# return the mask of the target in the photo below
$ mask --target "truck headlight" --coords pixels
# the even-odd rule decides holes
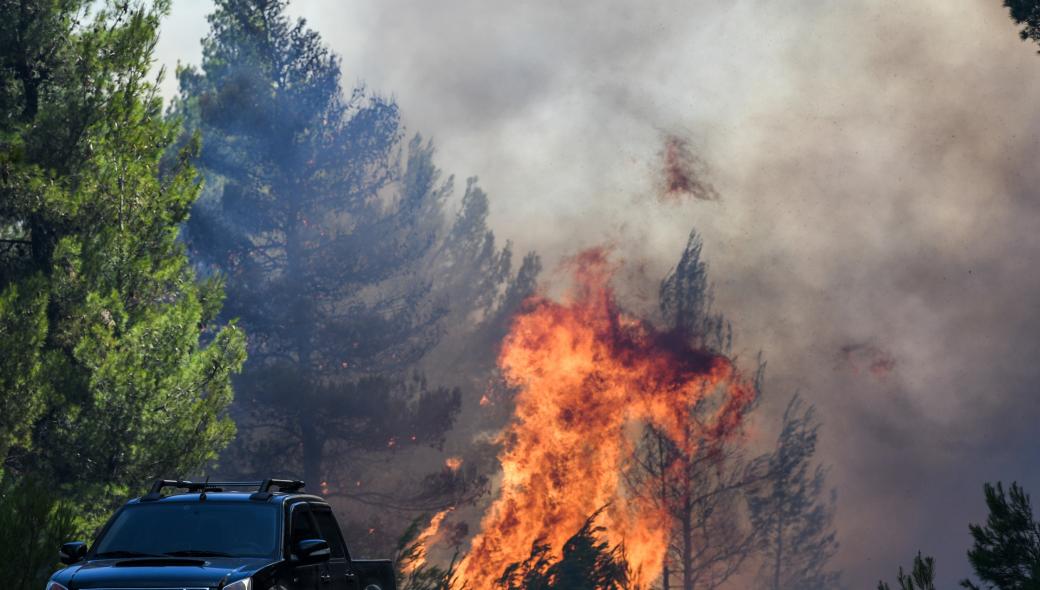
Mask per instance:
[[[252,583],[251,578],[245,578],[224,586],[223,590],[252,590]]]
[[[59,583],[53,581],[49,581],[47,585],[45,590],[68,590],[66,587]]]

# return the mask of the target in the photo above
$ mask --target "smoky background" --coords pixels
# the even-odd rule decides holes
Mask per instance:
[[[303,0],[292,5],[343,59],[344,82],[396,97],[409,128],[435,139],[440,167],[461,177],[476,173],[491,199],[490,223],[500,240],[511,239],[517,252],[538,251],[547,268],[584,247],[609,243],[630,270],[619,278],[626,306],[650,307],[659,281],[678,256],[692,227],[703,236],[718,308],[733,322],[741,358],[752,360],[760,349],[768,363],[762,418],[775,415],[795,390],[817,405],[825,425],[820,451],[840,496],[837,523],[842,547],[836,562],[853,588],[872,584],[919,549],[936,555],[942,586],[966,575],[967,521],[982,520],[981,482],[1012,479],[1037,490],[1033,427],[1040,412],[1037,406],[1038,292],[1037,120],[1040,62],[1031,47],[1019,42],[1000,2],[679,2],[500,2],[403,0],[343,2]],[[662,164],[669,136],[689,143],[719,199],[660,199]],[[177,58],[196,63],[209,2],[176,1],[159,43],[159,60],[171,70]],[[765,418],[756,436],[771,438]],[[174,76],[168,76],[164,91],[175,94]]]

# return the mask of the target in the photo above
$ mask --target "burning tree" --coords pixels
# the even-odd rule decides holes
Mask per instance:
[[[738,436],[717,437],[710,428],[710,417],[718,404],[726,402],[725,391],[710,383],[702,394],[692,398],[685,408],[684,437],[697,443],[683,446],[669,433],[651,423],[645,428],[636,456],[626,474],[630,490],[668,516],[670,541],[661,579],[664,590],[677,586],[685,590],[722,588],[748,565],[761,562],[761,585],[772,589],[837,588],[838,575],[825,569],[837,546],[831,524],[834,505],[819,498],[824,491],[825,470],[819,467],[810,473],[819,425],[813,410],[795,396],[784,415],[782,431],[774,452],[750,458],[744,440]],[[723,316],[711,310],[713,298],[707,278],[707,267],[701,258],[702,243],[694,232],[675,268],[661,284],[660,305],[664,323],[673,333],[693,347],[731,356],[732,330]],[[753,386],[756,401],[761,392],[764,364],[760,359]]]
[[[589,250],[571,260],[576,286],[562,302],[540,297],[530,299],[506,338],[499,361],[507,383],[517,389],[515,418],[500,438],[504,447],[499,457],[503,472],[500,493],[482,520],[481,528],[460,568],[460,578],[474,588],[493,588],[509,565],[529,560],[532,546],[545,556],[534,556],[539,564],[559,559],[572,534],[587,522],[590,506],[608,506],[601,514],[604,539],[612,548],[623,544],[630,568],[628,582],[635,587],[647,587],[659,576],[668,544],[668,529],[660,525],[666,519],[660,508],[627,493],[621,476],[635,450],[630,428],[646,422],[654,425],[688,453],[705,439],[722,439],[734,433],[756,397],[753,384],[742,378],[728,358],[696,347],[673,332],[663,332],[620,310],[609,284],[613,268],[603,250]],[[721,392],[712,411],[705,413],[698,437],[690,437],[687,408],[713,389]]]
[[[597,512],[587,519],[579,531],[565,542],[556,559],[549,544],[539,540],[534,543],[529,557],[523,561],[509,565],[497,582],[497,586],[505,590],[627,590],[634,587],[629,583],[630,573],[623,545],[611,545],[604,537],[605,528],[595,523],[601,512]]]
[[[720,437],[712,431],[710,419],[718,404],[726,402],[726,392],[716,384],[705,383],[705,390],[680,410],[685,414],[683,438],[696,443],[683,445],[666,431],[652,424],[646,426],[636,454],[626,476],[630,492],[659,509],[667,518],[669,542],[662,573],[662,589],[668,590],[674,586],[673,574],[679,578],[677,586],[685,590],[719,588],[731,579],[754,554],[758,536],[746,521],[746,490],[761,477],[762,459],[747,461],[741,439],[732,436]],[[694,347],[729,356],[732,346],[732,329],[723,316],[712,311],[712,294],[707,278],[707,266],[701,259],[702,241],[693,232],[678,263],[661,284],[660,309],[665,324],[676,337]],[[753,385],[755,400],[760,393],[761,364]]]
[[[429,384],[416,365],[444,336],[449,317],[467,325],[496,316],[509,291],[511,250],[498,248],[486,226],[487,196],[470,182],[455,220],[446,220],[445,205],[452,193],[452,180],[443,180],[433,162],[433,146],[417,136],[405,145],[397,105],[359,89],[345,97],[341,91],[339,60],[303,22],[287,18],[284,0],[220,0],[210,18],[201,68],[180,71],[181,94],[176,110],[204,140],[200,161],[208,186],[184,233],[200,267],[221,274],[227,285],[227,316],[239,317],[250,333],[250,361],[239,384],[242,395],[236,414],[243,433],[236,446],[242,458],[235,465],[255,474],[277,470],[299,474],[327,494],[404,510],[440,507],[465,483],[455,470],[444,469],[409,487],[398,480],[395,494],[370,490],[363,474],[402,447],[439,446],[460,408],[460,391]]]

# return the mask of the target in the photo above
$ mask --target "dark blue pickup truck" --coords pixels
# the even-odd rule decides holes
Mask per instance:
[[[164,480],[156,482],[148,495],[130,501],[112,516],[90,547],[81,542],[66,543],[61,549],[61,560],[69,566],[53,574],[46,590],[364,590],[396,590],[394,572],[390,560],[352,560],[332,511],[322,498],[300,492],[304,483],[291,480],[212,483]],[[165,488],[176,489],[180,493],[162,494]],[[249,487],[246,491],[228,491]]]

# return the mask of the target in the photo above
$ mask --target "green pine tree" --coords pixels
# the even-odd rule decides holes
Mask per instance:
[[[179,132],[177,124],[164,119],[156,82],[149,74],[160,18],[168,10],[168,1],[145,2],[72,0],[0,1],[0,308],[0,476],[9,482],[31,476],[57,497],[76,504],[81,525],[94,523],[120,500],[156,476],[187,475],[202,468],[234,435],[234,425],[225,412],[232,396],[230,377],[244,361],[244,339],[238,328],[213,324],[222,300],[220,284],[197,280],[176,235],[201,187],[190,162],[198,143],[192,141],[164,164],[163,157]]]
[[[1011,18],[1018,24],[1023,25],[1023,29],[1019,32],[1022,40],[1031,40],[1040,43],[1040,0],[1004,0],[1004,6],[1009,9]]]
[[[1040,523],[1035,522],[1029,495],[1016,482],[1006,491],[1000,482],[995,485],[985,483],[984,492],[989,514],[985,525],[970,524],[969,529],[974,542],[967,555],[976,575],[986,588],[993,590],[1040,590]],[[961,585],[972,590],[979,590],[979,586],[968,580],[963,580]]]

